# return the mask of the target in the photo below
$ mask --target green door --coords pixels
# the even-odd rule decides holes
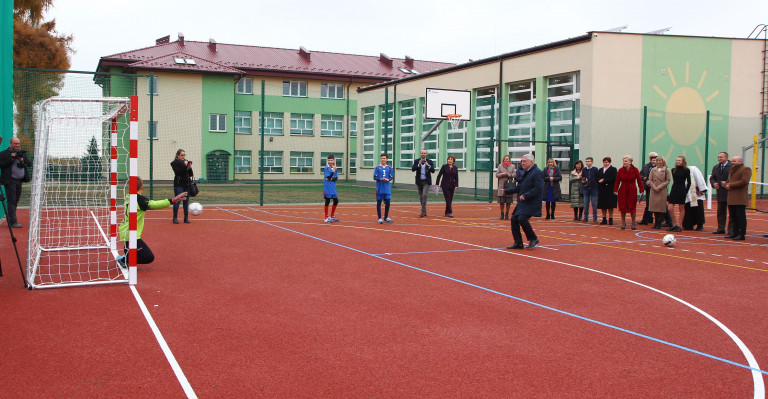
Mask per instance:
[[[212,183],[224,183],[228,181],[229,159],[231,155],[230,153],[224,150],[215,150],[208,153],[206,157],[207,159],[207,180]]]

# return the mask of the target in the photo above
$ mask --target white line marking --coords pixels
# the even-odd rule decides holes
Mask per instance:
[[[172,368],[177,378],[188,398],[192,399],[197,397],[195,393],[180,367],[174,356],[153,319],[142,299],[135,286],[131,285],[130,288],[133,293],[135,298],[145,317],[161,348]]]

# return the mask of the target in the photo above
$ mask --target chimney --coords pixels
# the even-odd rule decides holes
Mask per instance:
[[[179,45],[184,46],[185,44],[184,38],[184,34],[180,32],[178,34],[178,41]]]
[[[311,61],[311,52],[304,47],[302,46],[300,46],[299,55],[302,57],[307,61]]]
[[[393,65],[393,61],[390,57],[383,53],[380,53],[380,59],[379,57],[380,62],[387,64],[390,67],[394,66]]]
[[[407,55],[405,57],[405,65],[409,67],[410,68],[414,68],[414,59],[411,57]]]
[[[208,40],[210,41],[209,42],[208,47],[211,52],[215,52],[217,51],[216,47],[217,45],[216,41],[212,38]]]
[[[159,38],[159,39],[156,40],[156,45],[166,44],[170,42],[170,35]]]

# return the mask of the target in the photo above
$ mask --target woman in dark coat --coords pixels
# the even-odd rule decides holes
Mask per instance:
[[[627,213],[630,213],[632,218],[631,229],[636,231],[636,205],[638,201],[638,189],[641,194],[644,189],[642,178],[639,170],[632,164],[633,159],[630,155],[623,156],[623,167],[618,170],[617,176],[614,187],[614,192],[618,197],[618,207],[621,214],[621,229],[625,229],[626,225],[625,218]]]
[[[192,167],[192,162],[187,160],[185,151],[183,149],[179,149],[176,154],[176,158],[170,164],[174,172],[174,194],[177,195],[184,192],[189,192],[189,188],[194,177]],[[188,217],[188,213],[189,197],[183,200],[184,223],[191,223]],[[179,222],[177,218],[179,202],[175,202],[173,205],[173,223],[178,224]]]
[[[603,160],[603,168],[598,169],[596,177],[598,181],[598,209],[602,210],[603,221],[599,224],[608,224],[613,225],[613,216],[614,210],[617,206],[617,197],[614,193],[614,186],[617,174],[617,169],[611,165],[611,158],[606,156]]]
[[[547,162],[547,167],[543,170],[545,186],[545,191],[544,195],[546,211],[546,219],[555,219],[555,210],[557,202],[561,196],[560,182],[562,181],[562,175],[560,169],[557,167],[554,159],[550,158]]]
[[[437,176],[436,185],[441,187],[444,195],[446,205],[445,210],[445,216],[451,218],[453,217],[452,210],[452,200],[455,189],[459,189],[459,178],[457,169],[454,165],[455,161],[455,156],[449,156],[447,159],[447,163],[442,166]]]
[[[577,160],[574,164],[574,169],[570,174],[570,192],[569,194],[571,205],[570,205],[574,212],[574,221],[579,221],[582,217],[584,209],[584,196],[583,192],[584,186],[582,182],[582,177],[583,163],[581,160]]]
[[[679,232],[683,230],[681,227],[685,214],[685,208],[686,198],[691,185],[691,174],[684,156],[677,156],[675,166],[672,172],[673,181],[668,198],[668,202],[670,205],[669,210],[674,226],[670,227],[669,231]],[[675,210],[676,206],[678,211],[679,216],[676,220]]]

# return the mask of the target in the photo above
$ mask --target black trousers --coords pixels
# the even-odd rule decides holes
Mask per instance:
[[[747,227],[746,209],[746,205],[728,205],[728,210],[729,216],[733,224],[733,235],[738,236],[745,236]]]
[[[18,223],[16,215],[16,211],[22,192],[22,182],[17,179],[12,178],[8,183],[4,184],[6,194],[7,204],[7,212],[8,210],[7,218],[8,225],[12,225]]]
[[[690,207],[690,202],[685,204],[685,215],[683,220],[683,224],[681,227],[685,229],[692,229],[695,227],[703,227],[705,221],[705,217],[704,204],[703,200],[697,200],[697,207]]]
[[[155,258],[154,254],[146,243],[141,239],[137,239],[137,264],[148,264],[153,262]],[[126,265],[128,265],[128,252],[129,242],[125,242]]]
[[[531,216],[529,215],[523,215],[513,214],[510,219],[511,219],[511,229],[515,244],[522,244],[523,242],[521,232],[521,227],[526,236],[529,241],[538,238],[533,230],[529,220]]]
[[[733,219],[728,217],[728,208],[727,201],[717,201],[717,219],[718,225],[717,230],[725,232],[730,235],[734,234],[733,227]],[[726,228],[726,220],[727,222],[727,231]]]
[[[446,215],[451,214],[452,214],[452,202],[454,194],[455,189],[452,187],[450,188],[442,188],[443,193],[445,200],[445,211]]]

